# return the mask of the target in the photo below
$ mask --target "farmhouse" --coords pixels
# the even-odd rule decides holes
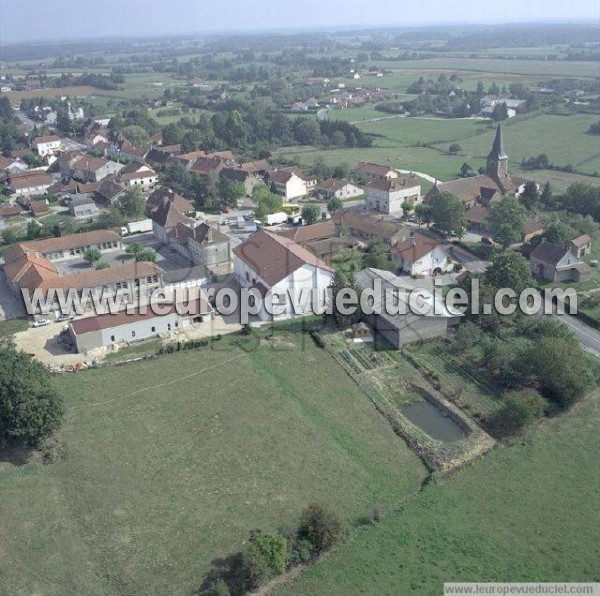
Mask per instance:
[[[448,192],[453,194],[463,201],[467,209],[478,203],[488,207],[494,199],[494,195],[505,196],[505,195],[518,196],[523,192],[526,180],[520,177],[509,174],[508,169],[508,156],[505,151],[504,146],[502,128],[501,123],[497,129],[492,148],[487,158],[486,174],[454,180],[447,182],[437,182],[426,195],[425,202],[429,202],[434,195],[440,192]]]
[[[53,155],[59,151],[61,146],[61,139],[56,135],[48,135],[44,136],[39,136],[34,138],[32,144],[35,151],[42,157],[49,155]]]
[[[143,165],[138,167],[133,171],[128,171],[121,173],[120,182],[123,186],[130,187],[140,187],[144,189],[151,187],[157,182],[158,176],[156,172],[147,166]]]
[[[312,312],[312,303],[310,299],[295,309],[292,303],[292,292],[299,296],[302,291],[308,292],[317,291],[323,295],[333,279],[334,270],[306,249],[288,238],[261,229],[233,250],[235,275],[242,287],[256,289],[264,299],[268,291],[272,292],[273,304],[278,314],[269,314],[264,306],[257,315],[263,320],[288,318]]]
[[[543,240],[530,254],[530,268],[532,272],[536,277],[555,282],[564,282],[568,281],[579,282],[587,281],[591,276],[591,271],[589,266],[574,255],[568,245],[566,248]]]
[[[365,214],[358,213],[350,209],[341,209],[333,215],[332,220],[339,228],[364,243],[370,242],[374,240],[381,240],[391,247],[400,242],[407,239],[410,235],[410,230],[407,226],[384,220],[382,217],[378,218]]]
[[[446,337],[449,330],[459,324],[461,314],[448,309],[443,300],[433,293],[433,283],[422,280],[413,280],[405,276],[399,277],[389,272],[372,268],[365,268],[356,275],[356,281],[361,290],[375,290],[379,287],[382,292],[376,292],[373,308],[374,313],[364,317],[373,332],[374,340],[382,339],[398,349],[408,344],[429,339]],[[429,298],[423,299],[430,311],[426,314],[412,313],[408,303],[410,292],[420,290],[427,290]],[[396,297],[398,314],[388,314],[385,296],[391,294]]]
[[[421,234],[417,234],[404,241],[395,245],[391,250],[392,260],[402,270],[414,276],[428,276],[451,271],[453,264],[444,247],[434,240]]]
[[[407,176],[389,179],[376,179],[370,182],[366,188],[365,193],[365,200],[366,204],[369,209],[389,214],[398,212],[402,210],[402,204],[405,202],[415,205],[421,202],[421,188],[418,179],[415,175]]]
[[[343,200],[363,195],[363,190],[359,187],[344,179],[329,178],[318,185],[314,191],[325,199],[335,197]]]
[[[90,193],[79,193],[71,196],[69,202],[69,210],[72,216],[77,219],[87,218],[91,218],[95,216],[100,212]]]
[[[82,155],[71,163],[71,176],[78,181],[85,183],[92,183],[99,182],[108,176],[118,174],[124,167],[124,165],[114,161],[111,161],[103,157],[94,157],[86,155]]]
[[[568,242],[568,246],[574,256],[580,259],[590,253],[592,246],[592,240],[590,236],[586,234],[583,234],[573,239]]]
[[[137,308],[132,312],[121,311],[83,318],[72,321],[69,327],[69,333],[79,353],[83,353],[92,349],[111,346],[117,343],[131,343],[145,340],[188,328],[194,324],[210,321],[213,317],[213,310],[207,299],[203,296],[196,302],[184,305],[180,304],[160,305],[160,312],[156,312],[151,308]]]
[[[287,202],[304,196],[312,189],[316,187],[317,181],[315,177],[303,175],[298,168],[293,167],[280,169],[269,173],[268,178],[273,192],[282,195]]]
[[[45,194],[50,187],[54,182],[52,176],[42,171],[36,170],[9,175],[9,188],[12,194],[16,194],[25,196],[29,196]]]
[[[316,256],[329,264],[334,257],[342,251],[349,251],[358,249],[360,242],[348,234],[344,235],[342,228],[337,226],[333,220],[329,220],[306,226],[299,226],[280,233],[307,249]]]
[[[398,177],[398,172],[387,166],[377,164],[370,162],[359,162],[355,167],[356,174],[367,182],[378,180],[391,180]]]

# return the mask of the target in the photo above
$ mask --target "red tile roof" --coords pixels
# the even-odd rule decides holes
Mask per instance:
[[[430,238],[420,234],[415,234],[414,236],[400,243],[398,243],[392,248],[392,252],[397,254],[404,260],[408,262],[413,263],[428,254],[438,246],[440,246],[438,242]]]
[[[271,286],[276,284],[306,264],[311,265],[332,273],[335,271],[324,262],[309,251],[290,239],[267,231],[262,230],[252,235],[244,242],[233,249],[234,254],[243,261],[251,268],[266,282]]]

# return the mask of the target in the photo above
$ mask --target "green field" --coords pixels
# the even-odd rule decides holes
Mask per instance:
[[[397,69],[401,71],[414,70],[424,73],[428,71],[439,72],[449,72],[472,71],[484,73],[494,73],[516,75],[527,75],[551,77],[598,77],[598,66],[596,62],[590,61],[568,61],[532,60],[481,58],[464,58],[440,57],[418,60],[384,61],[376,61],[372,63],[387,69]]]
[[[294,524],[301,509],[313,500],[330,503],[350,525],[379,504],[388,509],[418,488],[426,470],[331,357],[305,336],[281,336],[272,345],[246,353],[225,339],[214,343],[222,349],[183,352],[151,361],[78,373],[55,378],[55,385],[65,398],[67,414],[53,463],[44,465],[37,457],[22,466],[0,459],[0,553],[0,578],[3,593],[84,594],[141,594],[194,593],[214,557],[239,549],[252,528],[277,529],[282,523]]]
[[[600,515],[595,505],[600,497],[600,476],[594,473],[600,453],[600,436],[597,431],[600,415],[600,400],[597,393],[570,413],[549,421],[526,437],[526,447],[519,441],[497,450],[456,474],[426,488],[425,492],[402,507],[388,512],[380,524],[356,532],[351,540],[322,562],[303,571],[299,577],[275,591],[277,595],[324,594],[404,594],[441,595],[443,582],[452,581],[598,581]]]
[[[426,173],[442,180],[450,180],[456,177],[462,164],[466,161],[475,169],[485,166],[485,158],[491,146],[495,132],[495,126],[492,122],[475,119],[448,119],[438,118],[388,117],[380,112],[382,119],[376,122],[358,123],[361,130],[375,135],[373,148],[337,148],[321,150],[285,150],[285,158],[296,160],[300,165],[311,165],[319,156],[331,166],[345,162],[352,166],[359,161],[372,161],[387,164],[400,169],[407,169]],[[510,158],[509,167],[512,172],[542,183],[549,181],[560,191],[573,182],[583,182],[595,185],[600,184],[600,178],[573,173],[554,171],[524,171],[520,165],[521,159],[545,153],[556,166],[563,166],[570,163],[578,170],[591,174],[600,171],[600,151],[596,137],[585,133],[591,123],[597,121],[597,116],[582,115],[558,116],[541,114],[513,119],[505,124],[505,145]],[[448,146],[457,141],[462,148],[458,155],[448,155]],[[354,110],[348,110],[344,112],[346,120],[353,120],[347,116]],[[363,116],[368,108],[360,108]],[[432,145],[427,147],[417,145]]]
[[[544,153],[548,155],[550,162],[558,166],[573,165],[576,170],[591,174],[595,171],[600,171],[600,143],[594,135],[586,134],[590,124],[598,121],[598,116],[577,114],[569,116],[559,116],[544,114],[522,119],[518,118],[508,122],[504,128],[505,147],[512,162],[517,164],[521,160]],[[463,155],[469,158],[473,156],[484,158],[489,151],[493,132],[489,131],[484,134],[459,139]]]

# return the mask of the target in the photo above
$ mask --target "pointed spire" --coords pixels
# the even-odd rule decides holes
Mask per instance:
[[[502,129],[502,125],[498,124],[495,138],[488,158],[497,159],[497,160],[504,159],[508,158],[504,150],[503,138]]]

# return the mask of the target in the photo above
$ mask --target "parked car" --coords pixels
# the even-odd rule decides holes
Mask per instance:
[[[73,319],[73,315],[63,314],[59,316],[56,319],[57,322],[62,322],[69,321]]]
[[[35,320],[32,324],[32,327],[40,327],[45,326],[51,323],[52,322],[48,319],[44,318],[45,319],[39,319]]]
[[[416,222],[417,220],[418,219],[416,214],[415,213],[411,213],[408,218],[409,221],[412,222]]]

